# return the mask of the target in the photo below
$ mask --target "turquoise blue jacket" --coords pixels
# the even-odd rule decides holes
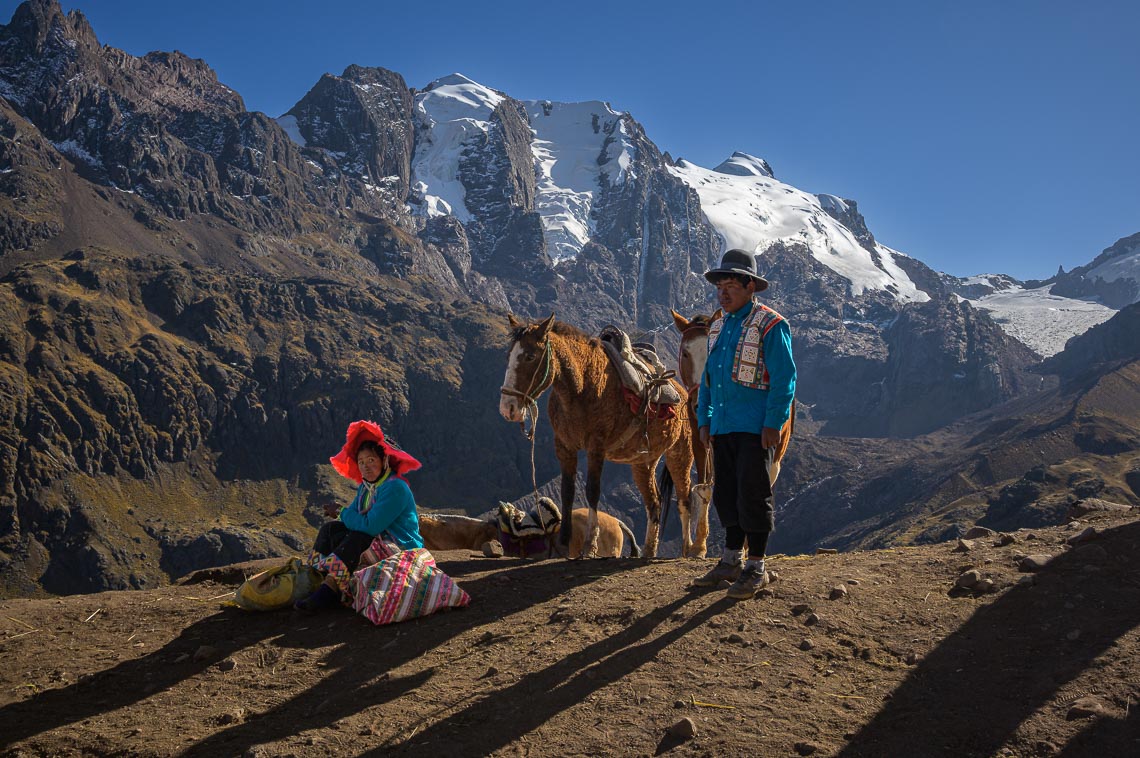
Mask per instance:
[[[724,316],[725,324],[708,358],[698,393],[697,427],[709,426],[712,435],[740,432],[760,434],[764,427],[780,429],[789,417],[796,384],[796,369],[792,355],[791,333],[787,321],[782,319],[771,328],[763,338],[764,362],[769,376],[770,390],[755,389],[739,384],[731,378],[736,347],[741,337],[743,320],[752,310],[753,304],[749,303],[738,311]]]
[[[409,486],[404,480],[391,475],[376,487],[372,502],[366,513],[360,513],[368,491],[367,484],[361,484],[352,503],[340,511],[340,520],[350,529],[376,536],[384,531],[404,550],[424,547],[420,531],[415,501]]]

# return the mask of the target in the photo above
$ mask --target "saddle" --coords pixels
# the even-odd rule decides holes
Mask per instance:
[[[558,507],[549,497],[541,497],[537,502],[533,510],[527,513],[511,503],[499,502],[498,526],[505,553],[525,557],[539,553],[550,553],[562,518]]]
[[[632,343],[628,335],[614,326],[607,326],[599,333],[599,339],[611,362],[617,370],[625,390],[627,399],[634,414],[639,414],[647,402],[652,413],[658,418],[672,418],[675,414],[674,407],[681,402],[681,395],[670,380],[675,376],[675,372],[665,368],[652,345],[644,343]]]

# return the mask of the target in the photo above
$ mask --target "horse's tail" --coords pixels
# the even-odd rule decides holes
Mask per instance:
[[[659,535],[663,538],[668,515],[669,504],[673,497],[674,489],[674,483],[670,472],[667,465],[663,465],[660,473],[657,479],[657,486],[661,510],[659,522]]]
[[[615,517],[624,536],[630,547],[630,558],[641,558],[641,550],[631,529],[623,520]]]

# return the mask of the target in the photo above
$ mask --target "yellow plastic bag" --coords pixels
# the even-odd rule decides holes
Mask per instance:
[[[262,572],[247,579],[236,592],[235,601],[238,606],[246,610],[255,611],[269,611],[290,607],[297,600],[307,596],[316,589],[323,580],[323,576],[298,558],[291,558],[285,564]]]

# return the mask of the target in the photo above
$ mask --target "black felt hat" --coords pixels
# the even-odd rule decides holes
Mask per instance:
[[[755,257],[749,252],[739,249],[731,249],[724,254],[719,267],[709,270],[703,275],[711,282],[725,275],[746,275],[757,282],[756,292],[765,290],[769,285],[768,281],[757,274]]]

